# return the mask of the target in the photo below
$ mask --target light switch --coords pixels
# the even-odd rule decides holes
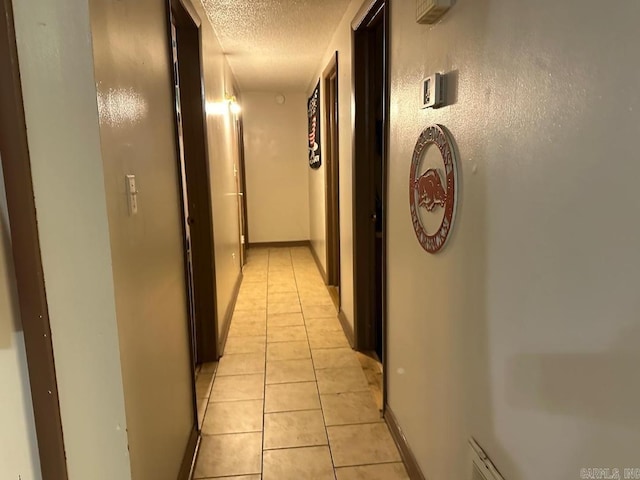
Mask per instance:
[[[126,175],[126,185],[128,198],[129,208],[129,214],[133,215],[137,214],[138,210],[138,206],[137,199],[138,191],[136,185],[136,180],[135,175]]]
[[[424,79],[422,83],[422,108],[440,107],[444,102],[443,75],[436,73]]]

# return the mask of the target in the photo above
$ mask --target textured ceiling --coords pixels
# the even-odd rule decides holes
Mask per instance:
[[[202,0],[239,85],[240,91],[306,91],[318,69],[323,56],[334,32],[348,5],[350,0]]]

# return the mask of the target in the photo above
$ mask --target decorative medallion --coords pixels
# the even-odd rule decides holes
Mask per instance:
[[[451,135],[442,125],[432,125],[423,130],[415,146],[412,158],[409,183],[410,197],[410,208],[414,230],[420,244],[427,252],[435,253],[442,249],[446,243],[452,228],[455,216],[457,197],[457,161]],[[433,144],[437,149],[428,149]]]

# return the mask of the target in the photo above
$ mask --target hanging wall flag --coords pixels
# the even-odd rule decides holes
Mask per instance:
[[[308,101],[308,126],[309,164],[312,169],[316,169],[320,168],[321,164],[320,129],[320,83],[319,81]]]

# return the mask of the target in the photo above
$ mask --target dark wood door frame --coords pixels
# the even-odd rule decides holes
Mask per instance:
[[[241,219],[241,236],[240,243],[242,262],[241,268],[246,264],[247,258],[247,250],[249,243],[249,235],[247,209],[246,167],[244,143],[244,129],[242,116],[236,117],[236,126],[238,153],[238,177],[237,181],[239,190],[238,194]]]
[[[174,70],[174,83],[180,83],[180,89],[174,87],[174,102],[180,197],[182,202],[185,261],[185,279],[189,304],[188,312],[190,321],[191,359],[193,364],[217,360],[219,356],[217,337],[217,316],[214,243],[206,117],[206,105],[204,99],[202,59],[201,20],[189,0],[168,0],[167,21],[169,41],[169,57],[173,65],[173,51],[172,18],[176,33],[178,65]],[[193,392],[193,427],[185,449],[178,480],[187,480],[191,478],[200,441],[200,434],[195,385],[195,367],[191,372]],[[183,152],[179,148],[182,134]],[[178,116],[178,103],[180,107],[180,120]]]
[[[365,3],[352,22],[353,91],[355,103],[353,157],[353,224],[354,246],[354,332],[356,349],[363,351],[375,350],[375,340],[374,323],[376,290],[375,281],[375,205],[372,205],[375,169],[371,159],[374,153],[375,126],[372,111],[376,106],[371,97],[373,88],[370,79],[372,75],[370,58],[373,39],[373,27],[383,21],[384,35],[383,60],[384,66],[383,92],[382,171],[382,318],[382,351],[386,352],[386,317],[387,301],[386,297],[387,227],[387,190],[389,86],[389,0],[372,0]],[[384,386],[386,386],[386,368],[384,368]],[[383,353],[383,364],[386,364],[386,353]],[[386,388],[382,391],[386,396]]]
[[[0,0],[0,106],[0,146],[9,217],[20,314],[24,338],[42,478],[61,480],[68,478],[53,350],[39,239],[21,86],[11,0]]]
[[[191,258],[187,258],[187,270],[191,265],[192,279],[187,279],[192,288],[195,341],[195,359],[197,363],[216,361],[219,357],[217,338],[217,319],[214,241],[206,119],[206,105],[203,95],[202,47],[200,26],[201,21],[189,2],[185,0],[170,0],[170,6],[175,25],[177,38],[178,64],[177,74],[181,85],[179,98],[181,107],[181,117],[184,152],[184,163],[180,167],[180,172],[184,169],[187,198],[181,195],[187,203],[188,216],[184,226],[187,257],[190,248],[192,253]],[[178,151],[181,163],[182,157]]]
[[[338,53],[337,51],[323,73],[325,110],[326,154],[325,171],[326,232],[327,284],[340,288],[340,240],[339,189],[339,146],[338,91]]]

